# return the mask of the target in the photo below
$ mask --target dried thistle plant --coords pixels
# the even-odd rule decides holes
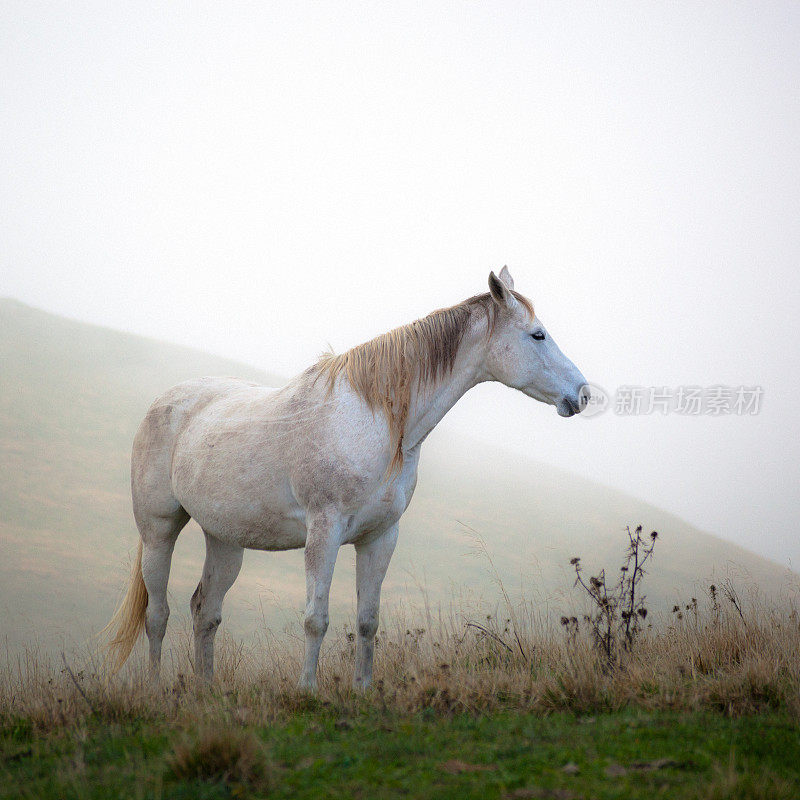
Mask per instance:
[[[591,611],[583,617],[589,626],[593,642],[603,658],[605,665],[610,668],[616,663],[620,650],[631,651],[647,617],[646,598],[641,592],[640,584],[645,574],[644,566],[652,556],[658,536],[655,530],[646,537],[642,536],[643,527],[639,524],[633,532],[628,525],[626,529],[629,541],[624,562],[619,568],[619,576],[614,584],[609,587],[604,569],[586,580],[583,575],[583,567],[579,556],[569,560],[576,573],[575,586],[581,587],[591,603]],[[570,619],[567,625],[562,618],[562,622],[574,638],[574,627]]]

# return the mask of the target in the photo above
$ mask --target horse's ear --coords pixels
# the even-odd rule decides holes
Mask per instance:
[[[492,298],[497,304],[510,310],[516,306],[517,302],[512,293],[510,288],[491,271],[489,277],[488,282],[490,291]]]
[[[507,266],[504,266],[501,270],[498,277],[509,289],[514,290],[514,280],[509,271]]]

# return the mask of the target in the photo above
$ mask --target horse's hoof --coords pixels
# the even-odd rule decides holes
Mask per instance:
[[[317,684],[316,680],[310,681],[302,678],[298,681],[297,688],[299,692],[310,694],[316,694],[317,690]]]

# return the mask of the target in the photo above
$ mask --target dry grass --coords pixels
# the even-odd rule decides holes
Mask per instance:
[[[212,782],[240,783],[265,789],[269,786],[266,754],[262,744],[252,730],[246,730],[240,727],[206,723],[193,735],[185,734],[178,739],[166,760],[168,770],[174,778],[189,780],[197,779]]]
[[[295,690],[303,648],[299,639],[266,633],[248,647],[220,634],[217,646],[217,675],[212,687],[195,686],[192,677],[188,634],[171,630],[173,649],[160,684],[149,680],[139,655],[113,680],[89,659],[82,666],[76,657],[55,666],[31,653],[9,662],[0,672],[0,716],[28,719],[36,728],[49,729],[93,716],[112,721],[130,719],[164,719],[196,728],[199,721],[230,724],[265,722],[307,708],[329,708],[332,713],[346,714],[366,703],[394,713],[410,713],[424,708],[443,714],[511,709],[545,712],[556,710],[586,712],[636,707],[652,710],[715,710],[731,716],[779,708],[800,717],[800,617],[792,604],[769,605],[756,597],[735,604],[717,596],[702,603],[687,603],[670,616],[642,631],[632,652],[622,652],[612,669],[580,624],[562,627],[542,619],[534,606],[517,606],[514,615],[474,617],[452,612],[421,628],[397,614],[378,631],[374,689],[365,696],[349,689],[356,644],[349,628],[329,632],[320,665],[320,691],[314,698]]]

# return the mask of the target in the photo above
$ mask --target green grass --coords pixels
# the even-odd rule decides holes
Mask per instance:
[[[800,729],[791,718],[779,712],[733,718],[715,714],[628,711],[581,717],[565,713],[538,715],[502,712],[481,716],[441,716],[425,711],[407,717],[368,709],[345,718],[328,709],[301,711],[264,724],[240,723],[233,707],[229,720],[208,726],[137,720],[117,723],[91,718],[79,724],[38,732],[27,721],[4,719],[0,728],[0,798],[223,798],[234,797],[317,798],[321,797],[542,798],[796,798],[800,793]],[[575,775],[563,770],[568,763],[578,766]]]

